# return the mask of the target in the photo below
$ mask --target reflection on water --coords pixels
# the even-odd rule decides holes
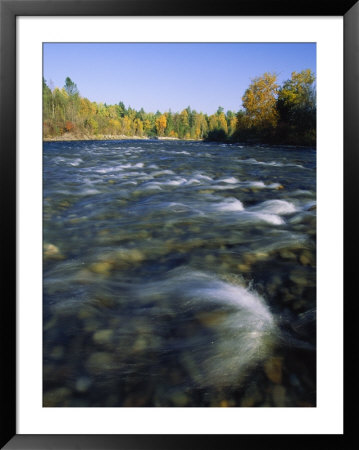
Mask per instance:
[[[315,319],[316,163],[314,150],[254,147],[183,141],[129,141],[95,142],[44,142],[44,406],[315,406],[316,389],[315,362]]]

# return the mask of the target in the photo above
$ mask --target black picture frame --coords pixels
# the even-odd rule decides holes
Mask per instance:
[[[355,193],[357,174],[359,167],[359,153],[357,149],[359,138],[359,4],[354,0],[343,0],[339,2],[304,0],[300,2],[291,2],[280,0],[240,0],[235,3],[224,0],[219,3],[171,0],[22,0],[0,0],[0,49],[1,53],[0,76],[0,162],[1,174],[0,178],[3,209],[2,232],[2,259],[5,264],[2,271],[1,330],[1,368],[2,379],[0,404],[3,412],[1,424],[1,448],[12,449],[68,449],[72,448],[95,449],[197,449],[203,446],[216,449],[235,447],[252,448],[260,445],[269,448],[288,448],[288,444],[295,448],[312,448],[326,439],[325,448],[346,448],[356,425],[356,415],[347,411],[354,402],[356,365],[358,352],[354,344],[357,340],[354,328],[356,300],[354,286],[356,264],[348,264],[357,248],[358,221],[355,212]],[[344,252],[347,269],[344,273],[345,293],[353,293],[345,304],[344,316],[345,320],[345,384],[347,388],[344,392],[345,416],[343,435],[285,435],[285,429],[283,435],[62,435],[16,435],[16,428],[16,122],[16,16],[113,16],[125,16],[342,16],[344,20],[344,229],[347,238],[344,242]]]

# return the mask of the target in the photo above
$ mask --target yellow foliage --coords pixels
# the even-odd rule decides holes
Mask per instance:
[[[262,127],[276,127],[278,116],[276,109],[276,98],[278,90],[278,86],[276,82],[277,77],[275,74],[265,73],[260,77],[254,78],[252,82],[242,98],[243,106],[246,112],[246,117],[249,126]]]
[[[162,114],[161,116],[156,119],[155,124],[158,134],[158,135],[163,136],[167,123],[167,119],[165,114]]]

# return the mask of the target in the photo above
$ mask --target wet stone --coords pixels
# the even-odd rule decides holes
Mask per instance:
[[[304,273],[300,271],[294,271],[289,275],[290,280],[297,284],[303,285],[304,286],[308,284],[308,281]]]
[[[244,273],[252,271],[251,270],[251,266],[247,264],[238,264],[237,267],[240,272],[244,272]]]
[[[283,359],[280,357],[270,357],[264,364],[264,370],[269,380],[276,384],[281,384],[282,382],[282,363]]]
[[[48,259],[59,260],[63,259],[64,257],[60,251],[58,247],[53,244],[47,243],[45,243],[43,247],[44,253],[44,259]]]
[[[93,341],[97,344],[107,344],[111,342],[112,342],[114,333],[114,331],[110,329],[105,329],[97,331],[93,335]]]
[[[113,356],[111,353],[101,352],[97,352],[92,354],[91,355],[86,362],[86,366],[90,373],[100,373],[104,370],[108,370],[113,368]]]
[[[147,342],[145,338],[143,337],[139,337],[135,342],[132,349],[135,352],[140,352],[144,351],[147,347]]]
[[[296,259],[296,254],[291,251],[287,249],[284,249],[279,252],[281,258],[285,259],[294,260]]]
[[[78,378],[76,381],[75,387],[77,391],[83,393],[87,391],[90,387],[92,383],[91,379],[88,377],[83,376],[83,377]]]
[[[95,273],[103,275],[109,275],[110,272],[113,266],[110,262],[104,261],[103,262],[99,262],[91,264],[90,266],[90,270]]]
[[[306,251],[305,251],[300,255],[299,259],[302,265],[313,265],[314,263],[313,257],[311,253]]]

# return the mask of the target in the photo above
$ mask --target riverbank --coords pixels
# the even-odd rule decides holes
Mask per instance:
[[[78,141],[82,140],[89,141],[101,141],[106,140],[110,141],[117,140],[150,140],[148,139],[175,141],[180,140],[179,138],[162,136],[163,137],[155,136],[157,137],[139,136],[113,135],[102,135],[104,134],[91,135],[80,133],[67,133],[60,136],[48,137],[44,137],[43,141],[47,142],[58,141]],[[201,139],[197,139],[196,141],[201,141]],[[192,141],[195,139],[189,139]]]
[[[150,139],[146,136],[136,136],[114,135],[107,135],[101,134],[93,135],[81,133],[68,133],[59,136],[49,137],[44,137],[42,141],[73,141],[86,140],[90,141],[97,140],[118,140],[135,139],[137,140]]]

